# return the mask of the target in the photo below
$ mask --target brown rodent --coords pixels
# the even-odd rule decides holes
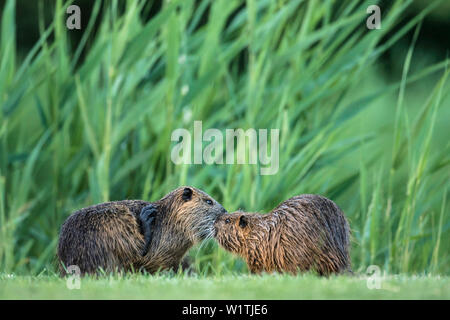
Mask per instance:
[[[286,272],[293,273],[314,270],[321,275],[328,275],[332,273],[351,272],[351,265],[349,253],[350,235],[349,225],[342,211],[334,202],[322,196],[305,194],[288,199],[280,204],[268,214],[263,215],[255,213],[236,212],[220,216],[215,223],[215,237],[219,244],[227,250],[243,257],[246,261],[251,272],[255,273],[266,272]]]
[[[185,253],[196,243],[212,236],[214,222],[219,215],[227,212],[220,204],[203,191],[192,187],[181,187],[174,190],[161,199],[152,203],[139,200],[128,200],[104,203],[85,208],[75,212],[67,218],[61,228],[57,253],[60,262],[62,275],[66,274],[64,267],[75,265],[79,267],[82,274],[89,273],[97,273],[101,267],[105,272],[146,270],[151,273],[158,270],[171,269],[177,269]]]

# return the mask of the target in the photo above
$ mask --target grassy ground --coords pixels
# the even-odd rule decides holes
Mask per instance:
[[[412,1],[397,0],[382,8],[382,30],[368,30],[366,9],[374,1],[256,1],[218,0],[210,1],[178,0],[166,1],[151,20],[142,19],[150,9],[147,1],[127,1],[123,9],[117,1],[95,2],[90,18],[83,10],[83,19],[89,23],[82,31],[82,41],[75,47],[69,39],[72,33],[65,26],[67,1],[56,0],[53,7],[39,7],[53,14],[50,25],[40,21],[40,38],[31,51],[19,47],[17,2],[9,0],[4,3],[0,27],[0,272],[38,276],[44,269],[52,270],[60,225],[75,210],[103,201],[126,199],[156,200],[179,185],[193,185],[207,192],[231,211],[238,209],[267,212],[289,197],[304,193],[317,193],[332,199],[341,207],[349,219],[352,232],[352,264],[361,271],[370,265],[378,265],[386,273],[450,275],[450,229],[449,202],[450,144],[448,138],[450,91],[448,57],[417,51],[422,40],[421,21],[442,2],[433,1],[415,17],[405,18]],[[400,287],[400,293],[383,290],[369,292],[359,280],[271,279],[244,278],[231,282],[221,272],[244,273],[245,266],[213,245],[205,245],[194,253],[201,272],[218,276],[217,280],[142,279],[113,282],[112,287],[123,290],[105,290],[106,281],[84,283],[86,290],[68,292],[60,280],[25,278],[1,281],[1,297],[56,297],[117,295],[123,298],[188,292],[200,297],[221,294],[229,296],[262,295],[269,297],[362,297],[374,295],[415,297],[441,295],[444,283],[434,279],[394,281],[391,285]],[[203,121],[203,129],[280,129],[279,171],[273,176],[260,176],[258,165],[175,165],[170,157],[173,146],[170,133],[182,127],[192,132],[194,120]],[[392,55],[397,69],[389,68],[387,77],[380,72],[383,54],[403,39],[400,54]],[[178,290],[178,285],[189,287],[189,291]]]
[[[422,277],[400,276],[382,279],[380,289],[368,289],[366,277],[333,277],[328,279],[320,278],[311,275],[293,276],[278,275],[250,276],[246,275],[210,277],[180,276],[171,277],[167,276],[140,276],[113,277],[101,279],[83,278],[80,283],[80,289],[69,290],[66,285],[67,280],[52,276],[33,277],[29,276],[23,276],[9,278],[5,275],[1,278],[0,287],[0,299],[450,299],[450,277]]]

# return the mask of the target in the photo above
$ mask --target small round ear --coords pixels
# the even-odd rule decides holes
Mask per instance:
[[[245,228],[247,226],[248,222],[247,216],[246,218],[244,215],[241,215],[239,221],[239,225],[241,228]]]
[[[183,195],[182,193],[182,198],[184,201],[188,201],[191,200],[193,191],[192,190],[191,188],[184,188]]]

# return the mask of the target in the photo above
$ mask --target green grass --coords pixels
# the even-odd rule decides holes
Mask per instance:
[[[109,1],[102,12],[97,1],[91,18],[99,21],[99,28],[94,37],[91,19],[79,47],[72,49],[65,26],[65,2],[56,0],[53,23],[47,28],[41,22],[41,37],[32,50],[23,53],[16,45],[15,1],[7,0],[1,17],[0,64],[0,271],[22,275],[36,275],[45,270],[56,270],[53,263],[59,228],[70,212],[103,201],[131,198],[154,201],[179,185],[193,185],[208,192],[230,211],[238,209],[266,212],[289,197],[303,193],[318,193],[334,200],[349,217],[353,238],[351,254],[354,270],[362,272],[375,263],[387,273],[449,275],[449,216],[450,144],[448,138],[449,106],[448,60],[441,56],[435,63],[416,55],[416,43],[421,39],[420,23],[440,2],[434,1],[417,16],[406,21],[402,19],[412,1],[394,1],[383,11],[382,30],[368,31],[365,26],[366,8],[375,1],[249,1],[205,0],[197,8],[193,0],[166,2],[154,18],[145,22],[140,14],[150,8],[144,1],[128,1],[122,13],[116,0]],[[253,128],[280,129],[280,170],[275,176],[261,176],[256,165],[205,165],[175,166],[170,159],[171,132],[178,127],[193,130],[193,120],[203,120],[203,128]],[[202,287],[219,285],[221,277],[230,272],[246,272],[246,265],[211,243],[190,252],[201,274],[216,275],[219,279],[191,279]],[[388,80],[379,74],[379,57],[409,32],[415,32],[414,38],[396,59],[402,70],[401,74],[392,73]],[[406,279],[400,289],[407,296],[435,293],[427,285],[440,282],[433,278],[413,282]],[[298,295],[317,294],[325,280],[299,279],[285,285],[293,288],[306,282],[312,293],[295,289]],[[362,286],[356,279],[330,279],[331,287],[340,283],[349,295],[357,295]],[[24,277],[1,285],[14,297],[30,278]],[[62,286],[60,280],[36,280],[35,288],[48,286],[49,294],[57,294]],[[244,278],[256,289],[260,284],[253,278]],[[101,283],[90,282],[85,285],[102,290]],[[187,85],[190,90],[183,96],[181,88]],[[229,288],[239,291],[238,281]],[[370,295],[381,294],[374,291],[363,291]],[[203,14],[209,18],[201,24]]]
[[[80,283],[80,289],[69,290],[65,279],[52,276],[33,277],[29,276],[20,276],[13,278],[2,277],[0,284],[0,299],[222,299],[226,300],[231,299],[450,299],[450,279],[446,277],[421,277],[401,276],[382,279],[380,289],[368,289],[367,284],[367,279],[363,277],[334,277],[327,279],[314,277],[310,275],[298,276],[276,275],[254,276],[242,275],[210,277],[175,276],[142,276],[134,275],[121,277],[117,276],[99,279],[83,278]]]

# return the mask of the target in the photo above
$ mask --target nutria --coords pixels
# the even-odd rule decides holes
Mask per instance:
[[[268,214],[263,215],[255,213],[236,212],[220,216],[215,223],[215,237],[220,245],[227,250],[243,257],[246,261],[251,272],[255,273],[266,272],[284,272],[295,273],[299,271],[315,270],[319,275],[328,275],[332,273],[352,272],[349,254],[349,244],[350,232],[348,223],[342,211],[334,202],[322,196],[305,194],[288,199],[280,204]]]
[[[184,255],[194,244],[213,236],[213,223],[219,215],[227,212],[220,204],[203,191],[192,187],[180,187],[171,192],[161,199],[152,203],[139,200],[127,200],[103,203],[79,210],[70,215],[61,227],[57,253],[60,262],[62,275],[66,274],[64,267],[77,264],[82,274],[88,273],[92,274],[98,272],[100,268],[107,272],[145,270],[150,273],[160,270],[171,269],[177,269]]]

